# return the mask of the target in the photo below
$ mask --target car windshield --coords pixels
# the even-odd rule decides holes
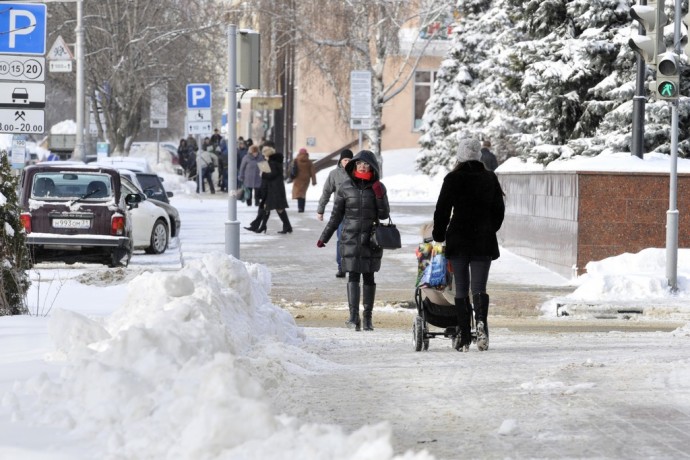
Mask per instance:
[[[91,200],[100,201],[112,198],[112,190],[111,179],[109,175],[95,172],[72,171],[68,172],[62,171],[51,171],[38,173],[34,176],[31,193],[31,198],[45,200],[54,200],[58,201],[73,200]]]

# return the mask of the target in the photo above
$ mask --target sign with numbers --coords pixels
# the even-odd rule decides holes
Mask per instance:
[[[45,80],[45,58],[41,57],[22,56],[0,55],[0,80],[23,81],[32,81],[41,82]]]

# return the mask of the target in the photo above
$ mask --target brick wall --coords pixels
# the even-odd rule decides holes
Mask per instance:
[[[666,247],[666,216],[669,206],[669,173],[595,172],[519,172],[498,174],[506,196],[506,218],[499,234],[499,243],[513,252],[567,277],[583,274],[587,263],[628,252],[635,253],[647,247]],[[678,174],[677,208],[679,212],[679,248],[690,248],[690,174]]]

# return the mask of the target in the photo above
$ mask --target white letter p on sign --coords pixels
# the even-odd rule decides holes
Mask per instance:
[[[192,106],[196,106],[197,105],[199,100],[203,100],[205,98],[206,92],[204,88],[199,87],[195,87],[193,88],[192,89]]]
[[[16,48],[16,35],[28,35],[32,33],[36,26],[36,18],[30,11],[11,9],[9,12],[9,48]],[[22,16],[29,19],[29,25],[17,29],[17,17],[19,17]]]

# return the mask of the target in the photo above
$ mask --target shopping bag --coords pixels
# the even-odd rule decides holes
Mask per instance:
[[[424,270],[421,278],[419,284],[442,289],[447,285],[446,279],[447,271],[447,260],[444,253],[444,246],[440,244],[434,244],[432,251],[431,260]]]

